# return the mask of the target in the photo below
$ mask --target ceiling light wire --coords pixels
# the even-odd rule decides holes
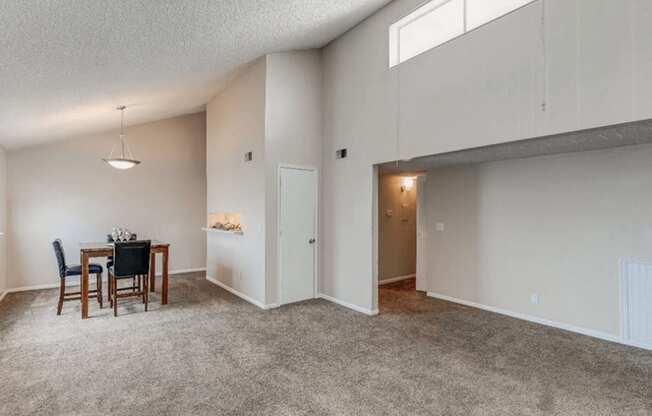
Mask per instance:
[[[542,52],[543,70],[542,89],[542,93],[541,112],[547,112],[548,90],[547,80],[548,74],[547,44],[546,39],[546,0],[541,0],[541,10],[540,29]]]

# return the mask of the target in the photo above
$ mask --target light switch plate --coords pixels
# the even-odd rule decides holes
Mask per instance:
[[[443,232],[445,228],[445,224],[441,222],[437,222],[439,223],[436,223],[436,231]]]

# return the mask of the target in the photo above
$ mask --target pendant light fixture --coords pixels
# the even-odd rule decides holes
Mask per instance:
[[[120,140],[121,152],[119,157],[114,157],[115,145],[107,158],[102,160],[116,169],[124,170],[129,169],[141,163],[139,160],[135,160],[125,140],[124,127],[124,111],[127,106],[121,106],[116,108],[121,112],[121,121]]]

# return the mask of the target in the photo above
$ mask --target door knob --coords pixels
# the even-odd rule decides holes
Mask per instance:
[[[317,241],[313,238],[312,238],[308,240],[309,244],[313,244]]]

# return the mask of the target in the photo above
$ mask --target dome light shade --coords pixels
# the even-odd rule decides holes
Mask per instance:
[[[141,163],[140,161],[128,159],[118,158],[115,158],[111,159],[103,159],[103,162],[104,161],[113,167],[120,170],[126,170],[131,168]]]
[[[108,157],[102,160],[114,168],[121,170],[126,170],[132,168],[141,163],[140,161],[134,158],[125,140],[124,127],[124,114],[125,106],[121,106],[116,109],[121,111],[121,123],[120,140],[121,152],[119,157],[114,157],[115,145]]]

